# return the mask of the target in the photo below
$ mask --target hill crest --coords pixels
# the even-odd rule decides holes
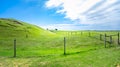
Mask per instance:
[[[31,37],[38,37],[42,36],[43,37],[49,35],[53,35],[53,33],[49,31],[43,29],[35,25],[30,24],[25,22],[19,21],[15,19],[4,18],[0,18],[0,37],[26,37],[26,35],[30,36]]]

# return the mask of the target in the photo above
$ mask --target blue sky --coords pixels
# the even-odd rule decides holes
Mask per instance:
[[[53,29],[57,28],[63,30],[120,30],[120,10],[120,1],[118,0],[1,0],[0,3],[0,18],[14,18],[23,21],[33,24],[37,25],[46,29],[46,28]]]

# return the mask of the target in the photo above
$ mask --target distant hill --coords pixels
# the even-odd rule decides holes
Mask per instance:
[[[0,38],[11,37],[24,37],[22,38],[27,37],[25,38],[32,37],[41,37],[54,35],[54,33],[50,32],[39,27],[31,24],[20,21],[13,19],[4,18],[0,18]]]

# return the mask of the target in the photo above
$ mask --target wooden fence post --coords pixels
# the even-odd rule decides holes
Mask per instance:
[[[100,40],[102,40],[102,34],[100,34]]]
[[[81,34],[82,36],[82,31]]]
[[[90,38],[91,34],[89,31],[89,36]]]
[[[66,38],[64,36],[64,55],[66,55]]]
[[[110,36],[110,46],[111,48],[112,40],[112,36]]]
[[[106,34],[105,32],[104,39],[104,43],[106,49]]]
[[[26,38],[28,38],[28,35],[26,33]]]
[[[16,57],[16,39],[14,39],[14,56],[12,57]]]
[[[119,40],[119,36],[120,36],[118,32],[118,46],[120,44]]]

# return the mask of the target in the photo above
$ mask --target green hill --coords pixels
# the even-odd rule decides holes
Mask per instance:
[[[120,47],[119,45],[114,43],[112,44],[106,43],[107,48],[105,48],[104,41],[103,39],[102,41],[98,38],[100,38],[99,34],[110,34],[112,35],[117,33],[119,32],[107,32],[85,31],[53,31],[54,33],[51,32],[43,29],[37,26],[23,22],[16,20],[12,19],[8,19],[0,18],[0,67],[120,67]],[[13,58],[14,54],[14,45],[15,43],[14,38],[16,38],[16,57]],[[64,44],[66,44],[66,54],[64,55],[63,56],[64,52]],[[118,38],[116,37],[112,38],[114,39],[113,42],[117,40],[113,38]],[[89,34],[89,33],[91,33],[90,37]],[[62,37],[65,36],[66,38]],[[104,38],[104,37],[105,36],[101,37]]]
[[[45,30],[37,26],[30,24],[20,21],[14,19],[0,18],[0,37],[4,38],[9,37],[39,37],[43,36],[41,37],[48,36],[55,35],[53,33]]]

